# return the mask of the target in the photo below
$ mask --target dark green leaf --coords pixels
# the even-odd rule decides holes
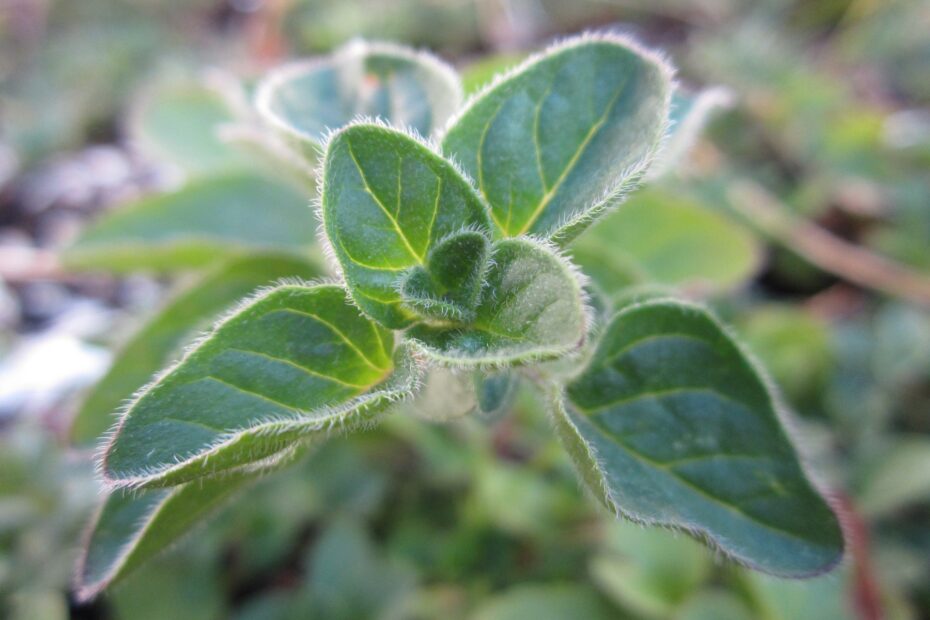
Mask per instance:
[[[301,252],[316,242],[316,225],[306,196],[290,185],[248,173],[230,173],[194,181],[175,191],[145,198],[123,206],[94,222],[63,255],[64,262],[71,267],[123,272],[144,269],[159,271],[199,267],[233,256],[262,249]]]
[[[843,537],[834,513],[808,480],[779,418],[776,403],[762,376],[729,335],[708,313],[696,307],[672,301],[651,301],[624,309],[609,324],[587,369],[567,386],[566,399],[557,409],[557,428],[591,489],[615,512],[641,522],[676,527],[701,535],[729,555],[750,566],[776,575],[796,577],[820,573],[835,565],[843,553]]]
[[[528,239],[506,239],[495,244],[484,290],[473,323],[466,327],[419,324],[410,329],[408,335],[431,357],[445,364],[472,366],[490,366],[522,363],[558,357],[581,347],[586,335],[586,313],[581,285],[571,265],[547,247]]]
[[[257,96],[257,108],[264,118],[287,135],[304,143],[307,148],[318,148],[328,131],[338,129],[360,116],[375,117],[426,136],[441,128],[460,104],[462,95],[460,82],[455,71],[434,56],[395,45],[365,42],[357,40],[349,43],[326,58],[291,63],[273,71],[260,85]]]
[[[108,373],[94,387],[83,403],[72,424],[72,439],[81,443],[92,442],[111,426],[113,413],[159,370],[170,362],[184,343],[188,341],[199,331],[206,328],[226,309],[261,286],[268,285],[278,279],[289,277],[303,278],[308,280],[322,275],[317,264],[296,257],[272,254],[261,254],[231,261],[189,284],[160,310],[155,316],[132,337],[115,357]]]
[[[529,60],[473,98],[443,138],[443,152],[458,161],[477,184],[491,206],[493,219],[506,237],[530,233],[548,237],[565,244],[602,213],[617,203],[645,173],[667,124],[671,89],[669,68],[660,58],[622,39],[607,35],[581,37],[557,46]]]
[[[393,335],[359,314],[340,287],[332,285],[283,285],[263,293],[218,324],[214,331],[167,373],[140,393],[120,420],[100,462],[101,473],[109,486],[169,486],[238,467],[265,458],[304,439],[322,436],[334,428],[353,428],[372,419],[393,401],[407,396],[415,389],[419,375],[417,363],[402,349],[392,362]]]
[[[78,599],[91,600],[105,588],[124,577],[178,540],[235,493],[257,477],[254,472],[239,472],[168,489],[128,490],[116,490],[108,496],[91,525],[78,566],[75,585]]]
[[[421,143],[400,131],[373,124],[357,124],[335,133],[326,150],[322,197],[322,216],[326,234],[344,275],[350,294],[363,311],[387,327],[399,329],[409,325],[417,316],[404,306],[398,285],[409,269],[419,266],[426,268],[433,249],[442,241],[466,228],[478,233],[490,230],[486,208],[477,193],[450,163]],[[439,260],[446,262],[455,257],[444,256]]]
[[[472,321],[479,299],[487,265],[490,243],[485,235],[479,232],[465,231],[452,235],[436,243],[428,254],[425,266],[414,265],[401,282],[400,292],[405,304],[423,318],[466,323]]]

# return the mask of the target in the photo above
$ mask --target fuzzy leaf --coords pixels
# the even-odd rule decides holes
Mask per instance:
[[[444,364],[468,366],[490,366],[522,363],[558,357],[580,347],[585,339],[586,319],[581,284],[570,264],[546,247],[527,239],[506,239],[495,245],[484,291],[473,324],[463,327],[420,324],[410,329],[408,335],[431,357]]]
[[[326,150],[322,196],[322,214],[325,231],[353,299],[370,316],[389,328],[401,330],[417,318],[413,311],[404,307],[399,285],[409,270],[418,266],[428,269],[434,247],[451,235],[467,229],[480,233],[490,229],[486,208],[475,191],[451,164],[415,139],[399,131],[372,124],[355,124],[335,134]]]
[[[119,581],[181,538],[218,508],[222,503],[257,477],[257,473],[244,471],[166,489],[128,490],[116,490],[108,496],[91,524],[78,565],[75,583],[75,589],[80,600],[90,600],[110,585]]]
[[[307,148],[318,149],[328,131],[338,129],[359,116],[375,117],[426,136],[441,128],[461,103],[462,91],[458,77],[454,70],[434,56],[395,45],[365,42],[357,40],[349,43],[325,58],[287,64],[270,73],[259,86],[256,105],[263,118],[290,137],[299,141]]]
[[[293,256],[273,254],[259,254],[231,261],[197,279],[172,299],[128,341],[114,359],[109,371],[94,387],[85,399],[72,424],[72,439],[80,444],[94,441],[111,426],[113,413],[141,387],[147,383],[152,375],[171,361],[184,343],[188,341],[199,331],[207,327],[226,309],[261,286],[269,285],[278,279],[289,277],[311,279],[321,275],[320,268],[314,263]]]
[[[757,569],[781,576],[797,577],[821,573],[836,564],[843,552],[843,538],[835,515],[808,480],[781,422],[771,393],[761,375],[728,334],[704,309],[677,302],[660,299],[629,307],[618,313],[608,326],[587,369],[567,386],[564,402],[557,407],[556,426],[587,483],[612,511],[642,522],[680,528],[697,533],[739,561]]]
[[[667,126],[671,88],[669,67],[659,58],[621,39],[607,35],[579,37],[526,61],[510,74],[473,98],[443,138],[443,152],[458,161],[475,181],[491,206],[493,219],[505,236],[517,236],[528,233],[549,237],[561,244],[567,243],[599,215],[617,203],[642,177]]]
[[[608,295],[614,295],[632,282],[664,284],[706,291],[716,291],[730,289],[742,284],[757,271],[762,254],[758,241],[747,230],[700,203],[673,193],[656,190],[644,190],[592,227],[572,245],[571,252],[577,263]]]
[[[448,321],[469,322],[474,319],[474,312],[479,300],[490,249],[490,242],[481,232],[463,231],[440,241],[429,252],[426,266],[414,266],[402,281],[400,292],[406,304],[422,317]]]
[[[304,439],[322,435],[332,428],[353,428],[370,420],[393,401],[410,395],[418,381],[418,364],[400,349],[392,362],[393,335],[362,316],[346,297],[343,289],[333,285],[283,285],[262,294],[223,321],[175,367],[140,394],[120,420],[99,464],[104,478],[110,486],[166,486],[242,466],[267,457]]]
[[[143,269],[162,271],[201,267],[225,258],[262,249],[302,251],[316,242],[315,225],[306,196],[291,185],[242,172],[207,177],[194,181],[175,191],[143,198],[112,211],[93,223],[62,256],[69,267],[125,272]]]

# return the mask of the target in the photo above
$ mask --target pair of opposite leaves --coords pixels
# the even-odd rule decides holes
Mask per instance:
[[[105,479],[113,486],[164,487],[223,472],[235,477],[282,461],[300,441],[319,436],[330,428],[362,425],[395,400],[415,392],[421,371],[412,347],[442,362],[456,364],[512,364],[559,356],[581,345],[586,333],[581,287],[569,264],[546,244],[518,235],[531,234],[563,245],[614,203],[645,171],[667,122],[670,78],[664,63],[610,37],[583,38],[535,59],[476,98],[451,125],[442,142],[442,152],[456,159],[475,185],[444,157],[407,134],[376,124],[357,123],[335,133],[327,143],[321,194],[324,228],[352,298],[335,285],[286,285],[264,293],[228,317],[178,365],[140,395],[120,421],[101,462]],[[673,302],[654,302],[623,311],[610,324],[589,367],[570,384],[556,412],[556,427],[595,494],[614,510],[640,520],[696,530],[745,563],[781,574],[797,575],[820,571],[838,558],[843,545],[833,515],[808,482],[781,427],[769,391],[728,335],[702,311]],[[405,343],[395,350],[392,330],[412,325]]]

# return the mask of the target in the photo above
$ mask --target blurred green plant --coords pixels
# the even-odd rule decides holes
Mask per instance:
[[[256,107],[232,103],[232,122],[268,155],[299,172],[318,166],[320,239],[341,279],[335,284],[287,280],[243,300],[150,384],[133,395],[102,449],[98,465],[111,494],[95,518],[77,573],[77,596],[88,600],[153,556],[258,473],[281,467],[334,431],[367,427],[397,400],[413,399],[410,410],[433,419],[506,409],[519,377],[545,395],[558,434],[592,495],[618,516],[693,532],[742,564],[783,576],[808,576],[832,568],[843,552],[839,523],[801,467],[766,378],[730,333],[702,307],[663,297],[611,311],[611,296],[629,281],[608,276],[598,279],[602,325],[594,332],[586,281],[562,249],[619,204],[650,170],[667,170],[695,138],[708,106],[678,93],[677,121],[664,156],[657,153],[670,125],[671,71],[663,59],[622,38],[593,34],[568,41],[527,60],[477,93],[458,111],[461,88],[453,72],[436,59],[392,46],[351,43],[327,58],[274,70],[256,89]],[[178,345],[248,287],[286,275],[312,277],[320,269],[300,259],[312,246],[309,211],[294,207],[312,195],[311,185],[255,173],[241,156],[223,156],[212,134],[185,130],[192,117],[219,124],[225,117],[201,98],[153,92],[138,119],[149,136],[140,142],[167,153],[179,150],[190,180],[176,191],[115,212],[96,223],[65,255],[73,266],[167,271],[221,264],[167,307],[131,342],[76,419],[75,436],[86,440],[139,379],[175,357]],[[721,290],[753,273],[759,256],[750,236],[720,217],[661,194],[625,205],[579,243],[593,265],[613,240],[624,249],[630,280]],[[341,577],[328,556],[378,565],[360,532],[343,523],[318,543],[312,562],[329,565],[306,585],[314,609],[327,618],[389,613],[388,598],[407,605],[412,582],[403,570],[369,568],[385,582],[381,603],[356,594],[359,567]],[[532,532],[561,511],[531,479],[500,466],[486,469],[475,489],[485,506],[499,504],[494,521],[507,532]],[[616,596],[640,614],[682,603],[699,577],[668,578],[660,563],[644,572],[632,599]],[[606,555],[592,565],[593,576],[611,594],[628,569]],[[553,604],[610,609],[592,589],[553,591]],[[478,617],[504,617],[546,600],[516,592]],[[293,246],[293,258],[266,255]],[[377,114],[379,121],[353,120],[358,114]],[[176,135],[199,142],[189,148]]]

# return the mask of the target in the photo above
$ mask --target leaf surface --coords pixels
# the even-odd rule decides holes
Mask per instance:
[[[571,265],[547,247],[528,239],[505,239],[495,245],[484,291],[473,323],[465,327],[420,324],[411,328],[408,334],[429,356],[444,364],[470,366],[491,366],[523,363],[558,357],[580,347],[584,342],[587,324],[581,284]]]
[[[211,176],[193,181],[177,190],[140,199],[104,215],[85,230],[73,245],[65,250],[63,259],[68,266],[81,269],[101,269],[117,272],[141,270],[165,271],[206,266],[222,259],[260,250],[303,251],[316,242],[315,223],[306,196],[291,185],[245,172]]]
[[[579,37],[526,61],[510,74],[473,98],[452,124],[443,140],[443,152],[461,164],[489,202],[495,223],[505,236],[517,236],[529,233],[549,237],[560,244],[568,242],[600,214],[615,204],[642,177],[667,126],[670,91],[670,69],[657,57],[621,39],[605,35]]]
[[[115,358],[108,373],[97,383],[85,399],[72,424],[72,439],[80,444],[94,441],[112,425],[114,412],[125,402],[159,370],[165,366],[197,332],[206,328],[226,309],[261,286],[269,285],[278,279],[291,277],[310,279],[321,275],[320,269],[315,263],[293,256],[273,254],[260,254],[239,259],[234,259],[197,279],[186,287],[163,307],[125,344]]]
[[[75,587],[79,600],[90,600],[108,586],[120,580],[178,540],[197,524],[248,483],[255,479],[256,474],[243,472],[164,489],[132,490],[117,490],[109,495],[92,523],[78,565]]]
[[[362,316],[348,300],[343,289],[334,285],[283,285],[262,294],[219,323],[214,331],[176,365],[139,395],[119,421],[100,463],[101,474],[111,487],[172,485],[242,466],[268,457],[299,441],[323,435],[332,428],[353,428],[370,420],[392,402],[409,395],[418,385],[419,365],[401,348],[392,360],[393,334]]]
[[[566,387],[566,399],[556,412],[556,426],[588,485],[613,511],[640,522],[676,527],[702,535],[733,558],[754,568],[782,576],[798,577],[821,573],[836,564],[843,552],[843,537],[835,515],[808,480],[781,422],[771,393],[761,375],[724,329],[702,308],[660,299],[625,308],[609,324],[587,369]]]
[[[379,118],[392,124],[428,136],[443,125],[461,103],[462,91],[460,82],[455,71],[434,56],[395,45],[366,42],[355,40],[325,58],[287,64],[270,73],[258,88],[257,108],[265,119],[288,135],[314,146],[321,146],[328,131],[338,129],[359,117]]]
[[[404,307],[399,285],[410,269],[417,267],[428,268],[432,250],[445,239],[466,229],[479,233],[490,231],[486,207],[475,191],[450,163],[415,139],[399,131],[373,124],[356,124],[338,132],[329,142],[325,157],[322,214],[325,231],[352,297],[365,313],[389,328],[401,330],[417,318],[413,311]]]

